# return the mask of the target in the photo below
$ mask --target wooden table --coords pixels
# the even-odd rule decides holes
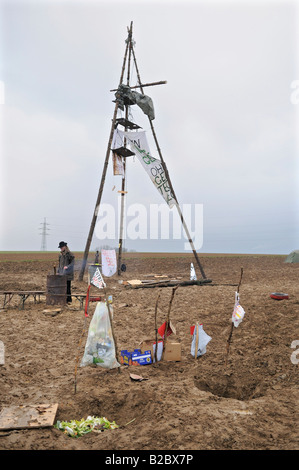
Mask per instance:
[[[14,296],[19,296],[20,300],[19,309],[24,309],[24,305],[26,300],[31,296],[33,297],[35,303],[40,301],[40,295],[45,295],[48,293],[45,291],[15,291],[9,290],[11,291],[0,291],[0,295],[4,295],[3,308],[4,308],[9,304]],[[72,297],[76,298],[80,303],[80,309],[83,309],[83,305],[86,298],[87,293],[71,293]],[[96,296],[89,296],[89,302],[100,301],[102,297],[100,296],[94,297]]]
[[[27,299],[31,296],[34,298],[34,303],[35,303],[40,301],[40,297],[41,295],[45,295],[47,293],[44,291],[2,291],[1,290],[0,295],[4,295],[3,309],[4,307],[10,303],[10,302],[15,295],[19,296],[20,300],[19,308],[24,310],[24,304]]]
[[[78,301],[79,299],[80,305],[80,309],[83,309],[83,305],[87,295],[86,293],[81,294],[77,293],[71,293],[72,297],[75,297]],[[100,296],[90,296],[89,298],[89,302],[96,302],[102,300],[102,297]]]

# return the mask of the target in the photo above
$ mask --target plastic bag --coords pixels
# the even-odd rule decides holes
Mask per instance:
[[[106,302],[98,302],[93,316],[90,323],[84,354],[80,366],[95,364],[104,368],[110,369],[120,367],[115,355],[115,346],[113,338],[109,314],[108,308]],[[111,313],[113,310],[112,306],[110,306]]]
[[[205,354],[207,345],[211,340],[212,338],[208,335],[207,335],[203,329],[203,325],[197,323],[195,326],[192,338],[191,349],[191,354],[194,358],[195,356],[196,344],[197,341],[197,353],[196,357],[198,357],[204,354]]]
[[[235,296],[235,304],[232,316],[232,321],[235,327],[238,327],[239,325],[242,321],[244,317],[245,313],[244,309],[243,308],[239,303],[239,295],[236,291]]]
[[[197,279],[196,273],[194,267],[193,263],[191,263],[190,270],[190,280],[192,281],[196,281]]]

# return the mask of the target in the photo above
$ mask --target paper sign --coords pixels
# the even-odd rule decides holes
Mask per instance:
[[[114,152],[113,153],[113,174],[115,175],[119,175],[124,176],[124,165],[121,157]]]
[[[102,274],[107,277],[111,277],[115,274],[117,269],[116,254],[115,250],[101,250],[102,262]]]
[[[105,282],[104,282],[100,271],[98,267],[97,267],[92,277],[90,282],[96,287],[101,288],[102,288],[106,287]]]

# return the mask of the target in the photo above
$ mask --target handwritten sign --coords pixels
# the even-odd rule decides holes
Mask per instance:
[[[114,275],[117,269],[116,254],[115,250],[101,250],[102,262],[102,274],[107,277],[110,277]]]
[[[115,175],[119,175],[124,176],[124,167],[123,162],[121,157],[114,152],[113,153],[113,174]]]

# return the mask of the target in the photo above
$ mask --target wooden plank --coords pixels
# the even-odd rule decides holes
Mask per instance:
[[[0,430],[17,429],[27,429],[44,427],[48,427],[53,425],[58,407],[58,403],[54,404],[26,405],[4,407],[0,414]]]
[[[38,295],[46,294],[46,292],[44,291],[0,291],[0,295],[10,294],[29,295],[35,295],[40,294]]]
[[[61,308],[56,308],[58,309],[44,309],[43,312],[45,315],[54,317],[55,316],[59,314],[60,312],[61,314]]]
[[[123,284],[127,286],[129,286],[136,289],[139,288],[146,288],[163,287],[182,286],[186,286],[199,285],[197,286],[205,285],[212,282],[211,280],[205,279],[206,280],[186,281],[176,281],[178,280],[162,281],[148,282],[144,283],[140,281],[138,284],[137,282],[133,284],[132,281],[124,281]]]

